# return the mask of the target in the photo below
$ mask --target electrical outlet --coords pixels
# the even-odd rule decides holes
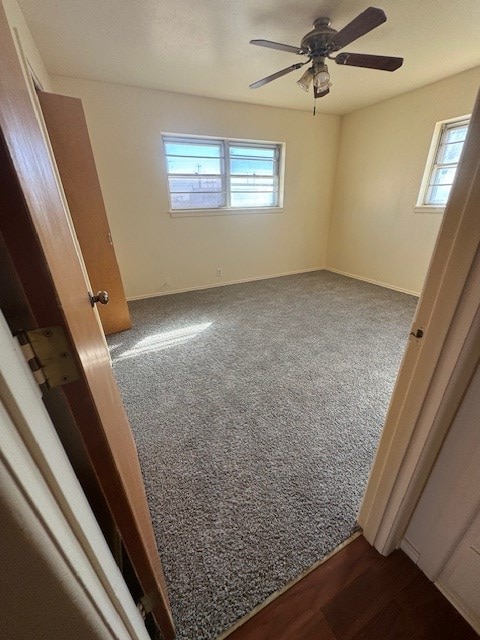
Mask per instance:
[[[216,273],[218,277],[224,276],[223,275],[223,269],[221,268],[217,268]]]

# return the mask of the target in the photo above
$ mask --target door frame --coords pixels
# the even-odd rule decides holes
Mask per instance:
[[[446,208],[427,276],[413,322],[408,344],[400,368],[376,456],[358,516],[358,521],[367,539],[380,553],[387,555],[398,547],[456,412],[480,357],[480,329],[474,319],[480,307],[480,225],[478,215],[480,207],[480,93],[471,118],[468,134],[449,202]],[[419,329],[424,333],[422,338],[414,336]]]
[[[2,496],[14,521],[22,522],[37,533],[31,537],[31,543],[44,563],[44,570],[54,581],[68,580],[68,589],[59,589],[80,615],[90,621],[93,627],[112,638],[120,637],[135,640],[150,640],[145,625],[113,557],[42,401],[40,391],[24,358],[17,340],[13,338],[2,313],[0,312],[0,406],[2,436],[0,442],[0,473],[4,478]],[[35,606],[42,606],[40,588],[34,579],[36,600]],[[22,588],[14,582],[12,586],[15,591]],[[19,572],[29,571],[26,565]]]

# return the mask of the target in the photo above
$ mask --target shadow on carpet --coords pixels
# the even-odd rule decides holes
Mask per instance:
[[[108,338],[115,371],[136,441],[157,541],[166,575],[179,640],[210,640],[342,542],[356,529],[356,517],[417,302],[417,298],[323,271],[130,302],[134,329]]]

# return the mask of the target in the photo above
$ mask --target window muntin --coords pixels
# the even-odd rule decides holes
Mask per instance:
[[[207,139],[164,135],[163,140],[169,192],[172,211],[207,209],[235,209],[278,208],[280,204],[280,173],[281,145],[277,143],[261,143],[245,141]]]
[[[430,155],[426,171],[427,177],[423,182],[418,207],[429,207],[444,208],[447,204],[468,129],[469,118],[462,118],[457,120],[438,123],[434,138],[434,153]]]

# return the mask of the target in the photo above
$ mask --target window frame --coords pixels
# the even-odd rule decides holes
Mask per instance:
[[[224,138],[209,136],[161,132],[163,163],[165,175],[165,184],[169,200],[169,214],[173,217],[188,217],[222,215],[233,215],[283,212],[284,179],[285,165],[285,152],[286,146],[284,142],[261,140],[254,140],[235,138]],[[173,208],[169,181],[169,177],[174,174],[168,174],[167,155],[164,142],[176,142],[183,142],[190,141],[194,144],[207,144],[215,143],[221,145],[224,154],[220,157],[221,174],[214,177],[220,178],[225,196],[225,206],[185,209]],[[274,149],[275,153],[274,164],[277,171],[272,175],[277,184],[275,205],[259,206],[230,206],[231,198],[230,147],[242,147],[250,148],[263,148]],[[209,174],[204,175],[208,178]]]
[[[446,205],[434,205],[425,203],[432,175],[438,164],[437,160],[445,130],[456,126],[460,126],[465,123],[470,124],[471,114],[465,115],[436,122],[428,155],[416,205],[413,210],[417,213],[444,213]],[[457,162],[455,166],[459,166]]]

